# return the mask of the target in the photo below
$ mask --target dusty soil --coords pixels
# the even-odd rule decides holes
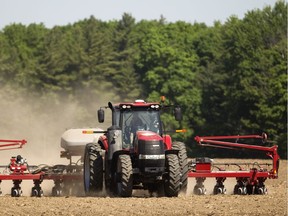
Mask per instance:
[[[205,183],[207,190],[207,195],[201,196],[193,195],[192,192],[195,183],[194,179],[189,179],[187,194],[182,194],[175,198],[166,198],[148,197],[146,193],[135,192],[132,198],[94,197],[71,196],[61,197],[53,197],[49,196],[49,191],[53,185],[49,182],[43,183],[44,191],[46,195],[40,198],[30,197],[28,192],[33,185],[25,182],[26,186],[23,186],[23,196],[18,198],[13,198],[8,194],[4,194],[0,199],[0,215],[88,215],[169,215],[245,215],[249,216],[254,215],[287,215],[287,160],[282,160],[280,166],[279,178],[275,180],[268,179],[265,184],[268,188],[268,195],[245,195],[247,196],[232,195],[233,186],[235,185],[235,179],[227,179],[225,183],[227,190],[227,195],[211,195],[213,187],[215,183],[215,179],[207,179]],[[12,183],[2,182],[2,190],[6,192],[10,190]],[[223,162],[223,159],[216,161]]]

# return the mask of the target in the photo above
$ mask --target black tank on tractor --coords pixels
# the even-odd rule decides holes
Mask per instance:
[[[100,123],[104,122],[104,108],[109,108],[112,112],[112,126],[107,129],[99,139],[97,143],[90,143],[86,145],[84,157],[84,189],[87,194],[92,194],[102,191],[104,183],[105,182],[106,191],[110,191],[117,196],[126,197],[131,197],[133,189],[142,189],[149,190],[150,193],[156,192],[160,196],[166,196],[170,197],[177,196],[180,191],[186,191],[187,185],[187,176],[188,170],[186,149],[184,143],[180,142],[172,142],[170,135],[164,134],[163,128],[163,124],[160,118],[160,114],[161,110],[170,107],[161,103],[147,103],[142,100],[137,100],[133,103],[121,103],[113,105],[109,102],[107,107],[103,107],[98,110],[98,119]],[[180,121],[182,117],[181,110],[178,106],[174,106],[174,110],[175,120]],[[95,130],[94,133],[100,133]]]

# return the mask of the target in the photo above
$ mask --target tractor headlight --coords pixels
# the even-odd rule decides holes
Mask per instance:
[[[125,105],[125,104],[120,107],[123,109],[130,109],[132,107],[129,105]]]
[[[160,106],[157,104],[155,105],[151,105],[151,108],[154,109],[159,109]]]

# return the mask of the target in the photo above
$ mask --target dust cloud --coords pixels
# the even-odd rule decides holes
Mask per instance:
[[[60,151],[64,150],[60,146],[61,135],[69,128],[101,127],[105,129],[110,119],[106,114],[106,125],[99,124],[97,120],[97,111],[100,106],[106,106],[109,100],[103,96],[96,98],[89,98],[84,104],[65,98],[57,98],[49,97],[45,99],[27,95],[11,94],[7,94],[4,90],[0,89],[0,139],[27,140],[27,144],[20,149],[7,150],[3,151],[0,147],[0,165],[7,166],[10,162],[10,157],[20,155],[27,160],[28,165],[38,165],[45,164],[49,165],[64,164],[69,164],[69,160],[60,157]],[[10,193],[10,188],[13,186],[12,181],[2,181],[1,186],[3,193]],[[29,180],[21,184],[24,195],[30,192],[33,182]],[[25,185],[29,185],[27,191]],[[50,192],[53,185],[49,188]],[[1,173],[4,172],[2,168]],[[45,181],[41,184],[44,185]]]
[[[104,125],[97,122],[97,111],[100,106],[106,106],[109,99],[102,97],[101,100],[90,98],[89,103],[86,99],[85,104],[80,104],[72,100],[61,98],[47,100],[47,99],[25,96],[15,96],[2,94],[0,89],[0,139],[24,139],[28,142],[22,149],[2,151],[0,150],[0,164],[2,164],[4,158],[9,163],[10,156],[19,154],[28,160],[28,163],[34,164],[42,164],[40,163],[51,164],[61,163],[64,161],[60,157],[60,151],[63,150],[60,146],[60,140],[61,136],[67,129],[72,128],[99,127],[105,129],[111,122],[107,111]]]

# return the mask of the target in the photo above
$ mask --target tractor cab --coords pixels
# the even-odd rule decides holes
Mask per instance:
[[[143,100],[137,100],[132,103],[121,103],[113,105],[110,102],[108,105],[112,112],[112,126],[117,128],[121,130],[122,144],[123,149],[127,149],[133,147],[133,143],[135,139],[137,131],[150,131],[162,136],[162,124],[160,118],[160,109],[161,107],[159,103],[147,103]],[[100,109],[98,112],[98,122],[104,122],[104,110]]]
[[[163,135],[163,127],[162,122],[160,118],[160,111],[165,107],[159,103],[148,103],[143,100],[136,100],[132,103],[121,103],[113,105],[109,102],[108,106],[112,112],[112,125],[117,126],[120,131],[121,129],[122,136],[122,140],[123,148],[128,148],[132,147],[136,136],[136,131],[148,131],[153,132],[158,135],[162,137]],[[100,123],[104,122],[104,109],[99,109],[98,112],[98,120]],[[174,110],[176,120],[181,120],[181,111],[177,106]]]
[[[159,109],[159,105],[149,105],[143,104],[143,106],[130,106],[123,108],[123,105],[121,106],[122,108],[119,109],[119,125],[122,131],[123,137],[123,146],[132,145],[136,136],[136,132],[139,131],[150,131],[162,136],[162,126],[160,118]]]

